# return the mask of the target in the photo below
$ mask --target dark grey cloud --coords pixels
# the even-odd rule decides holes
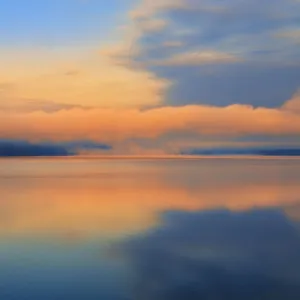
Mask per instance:
[[[277,0],[273,1],[263,0],[244,1],[236,0],[219,1],[215,0],[199,1],[185,0],[186,5],[182,7],[175,7],[161,11],[156,15],[167,20],[169,25],[163,30],[159,32],[145,33],[139,43],[145,48],[136,60],[145,64],[154,72],[160,76],[171,80],[174,84],[169,92],[167,102],[176,105],[195,103],[217,105],[223,106],[234,103],[249,104],[256,106],[274,107],[282,105],[300,86],[300,60],[299,43],[295,43],[295,39],[284,37],[284,32],[300,29],[300,2],[289,0]],[[212,50],[236,56],[242,61],[225,64],[213,60],[204,64],[195,63],[194,65],[163,65],[163,62],[177,55],[207,51]],[[174,41],[178,43],[179,47],[165,47],[167,41]],[[156,61],[161,61],[160,67]]]
[[[167,103],[178,105],[194,103],[195,104],[205,104],[221,106],[226,106],[233,103],[250,104],[256,107],[260,106],[265,107],[278,107],[291,98],[300,85],[300,67],[296,66],[285,66],[265,64],[266,63],[258,64],[245,63],[232,65],[197,67],[175,67],[156,70],[159,74],[167,78],[171,78],[175,83],[174,87],[169,91]]]
[[[156,228],[129,240],[121,248],[132,265],[134,276],[134,299],[144,299],[171,300],[180,299],[233,300],[245,299],[250,300],[299,299],[300,295],[300,247],[299,224],[291,222],[280,210],[267,209],[236,213],[227,211],[193,212],[171,211],[164,213],[161,224]]]
[[[169,13],[169,17],[171,21],[185,28],[191,29],[183,38],[187,38],[188,45],[194,45],[198,46],[202,43],[213,45],[217,43],[225,41],[231,37],[239,38],[246,36],[250,38],[248,45],[251,49],[251,40],[263,35],[267,36],[277,30],[299,25],[299,6],[296,2],[283,0],[277,0],[273,1],[271,6],[269,0],[237,1],[233,0],[227,1],[216,1],[211,0],[207,1],[187,1],[187,9],[180,9],[174,10]],[[261,40],[261,47],[267,46],[271,39],[268,39],[264,44]]]
[[[240,1],[231,0],[227,1],[216,1],[212,0],[204,1],[192,1],[186,0],[184,7],[171,8],[164,11],[164,17],[169,21],[169,27],[162,31],[155,33],[146,33],[141,41],[150,46],[150,50],[163,45],[166,39],[180,41],[186,51],[190,50],[205,49],[213,47],[220,51],[226,50],[235,53],[241,51],[244,57],[254,59],[253,54],[260,51],[264,55],[264,59],[270,60],[270,53],[275,52],[281,56],[291,49],[300,56],[296,45],[290,41],[276,38],[273,34],[292,28],[299,28],[299,3],[294,1],[280,0],[273,1],[271,6],[268,0]],[[182,49],[174,47],[173,51],[181,52]]]

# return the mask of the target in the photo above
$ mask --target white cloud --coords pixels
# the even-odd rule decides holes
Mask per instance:
[[[138,6],[129,13],[130,16],[133,20],[142,19],[152,18],[157,13],[164,10],[174,9],[181,8],[185,8],[187,5],[186,1],[182,0],[143,0]]]
[[[189,52],[177,54],[171,57],[164,60],[159,60],[155,62],[155,64],[165,66],[188,66],[199,65],[219,63],[231,63],[236,62],[241,60],[241,59],[231,54],[220,52],[213,50],[208,51],[201,51]]]
[[[297,44],[300,44],[300,28],[293,28],[295,29],[282,30],[276,33],[275,36],[275,37],[288,39],[289,40]]]
[[[282,107],[282,109],[288,111],[300,114],[300,89],[298,92],[294,94],[292,98],[285,103],[284,104]]]
[[[143,31],[146,32],[158,32],[167,27],[167,23],[165,20],[159,19],[146,19],[148,20],[139,21],[139,24],[138,24]]]

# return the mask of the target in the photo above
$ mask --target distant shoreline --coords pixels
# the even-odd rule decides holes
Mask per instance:
[[[278,159],[296,160],[300,159],[300,156],[268,155],[148,155],[142,156],[144,155],[67,155],[65,156],[0,156],[0,160],[15,160],[13,159],[42,160],[48,159],[55,160],[70,160],[83,159],[114,160],[184,160],[219,159],[254,159],[252,160],[259,159],[271,160]]]

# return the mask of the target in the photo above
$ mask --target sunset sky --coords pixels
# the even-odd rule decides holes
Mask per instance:
[[[300,0],[271,0],[244,0],[50,0],[0,0],[0,143],[23,140],[33,143],[46,143],[51,144],[76,143],[79,149],[81,141],[90,141],[89,151],[95,150],[113,154],[178,154],[188,149],[238,147],[263,147],[300,148]]]

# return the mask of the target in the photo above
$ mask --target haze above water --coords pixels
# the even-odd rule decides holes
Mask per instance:
[[[45,158],[41,159],[1,159],[0,165],[0,299],[7,300],[95,300],[148,299],[152,300],[203,299],[213,300],[300,299],[300,159],[222,158],[214,159],[133,159]]]

